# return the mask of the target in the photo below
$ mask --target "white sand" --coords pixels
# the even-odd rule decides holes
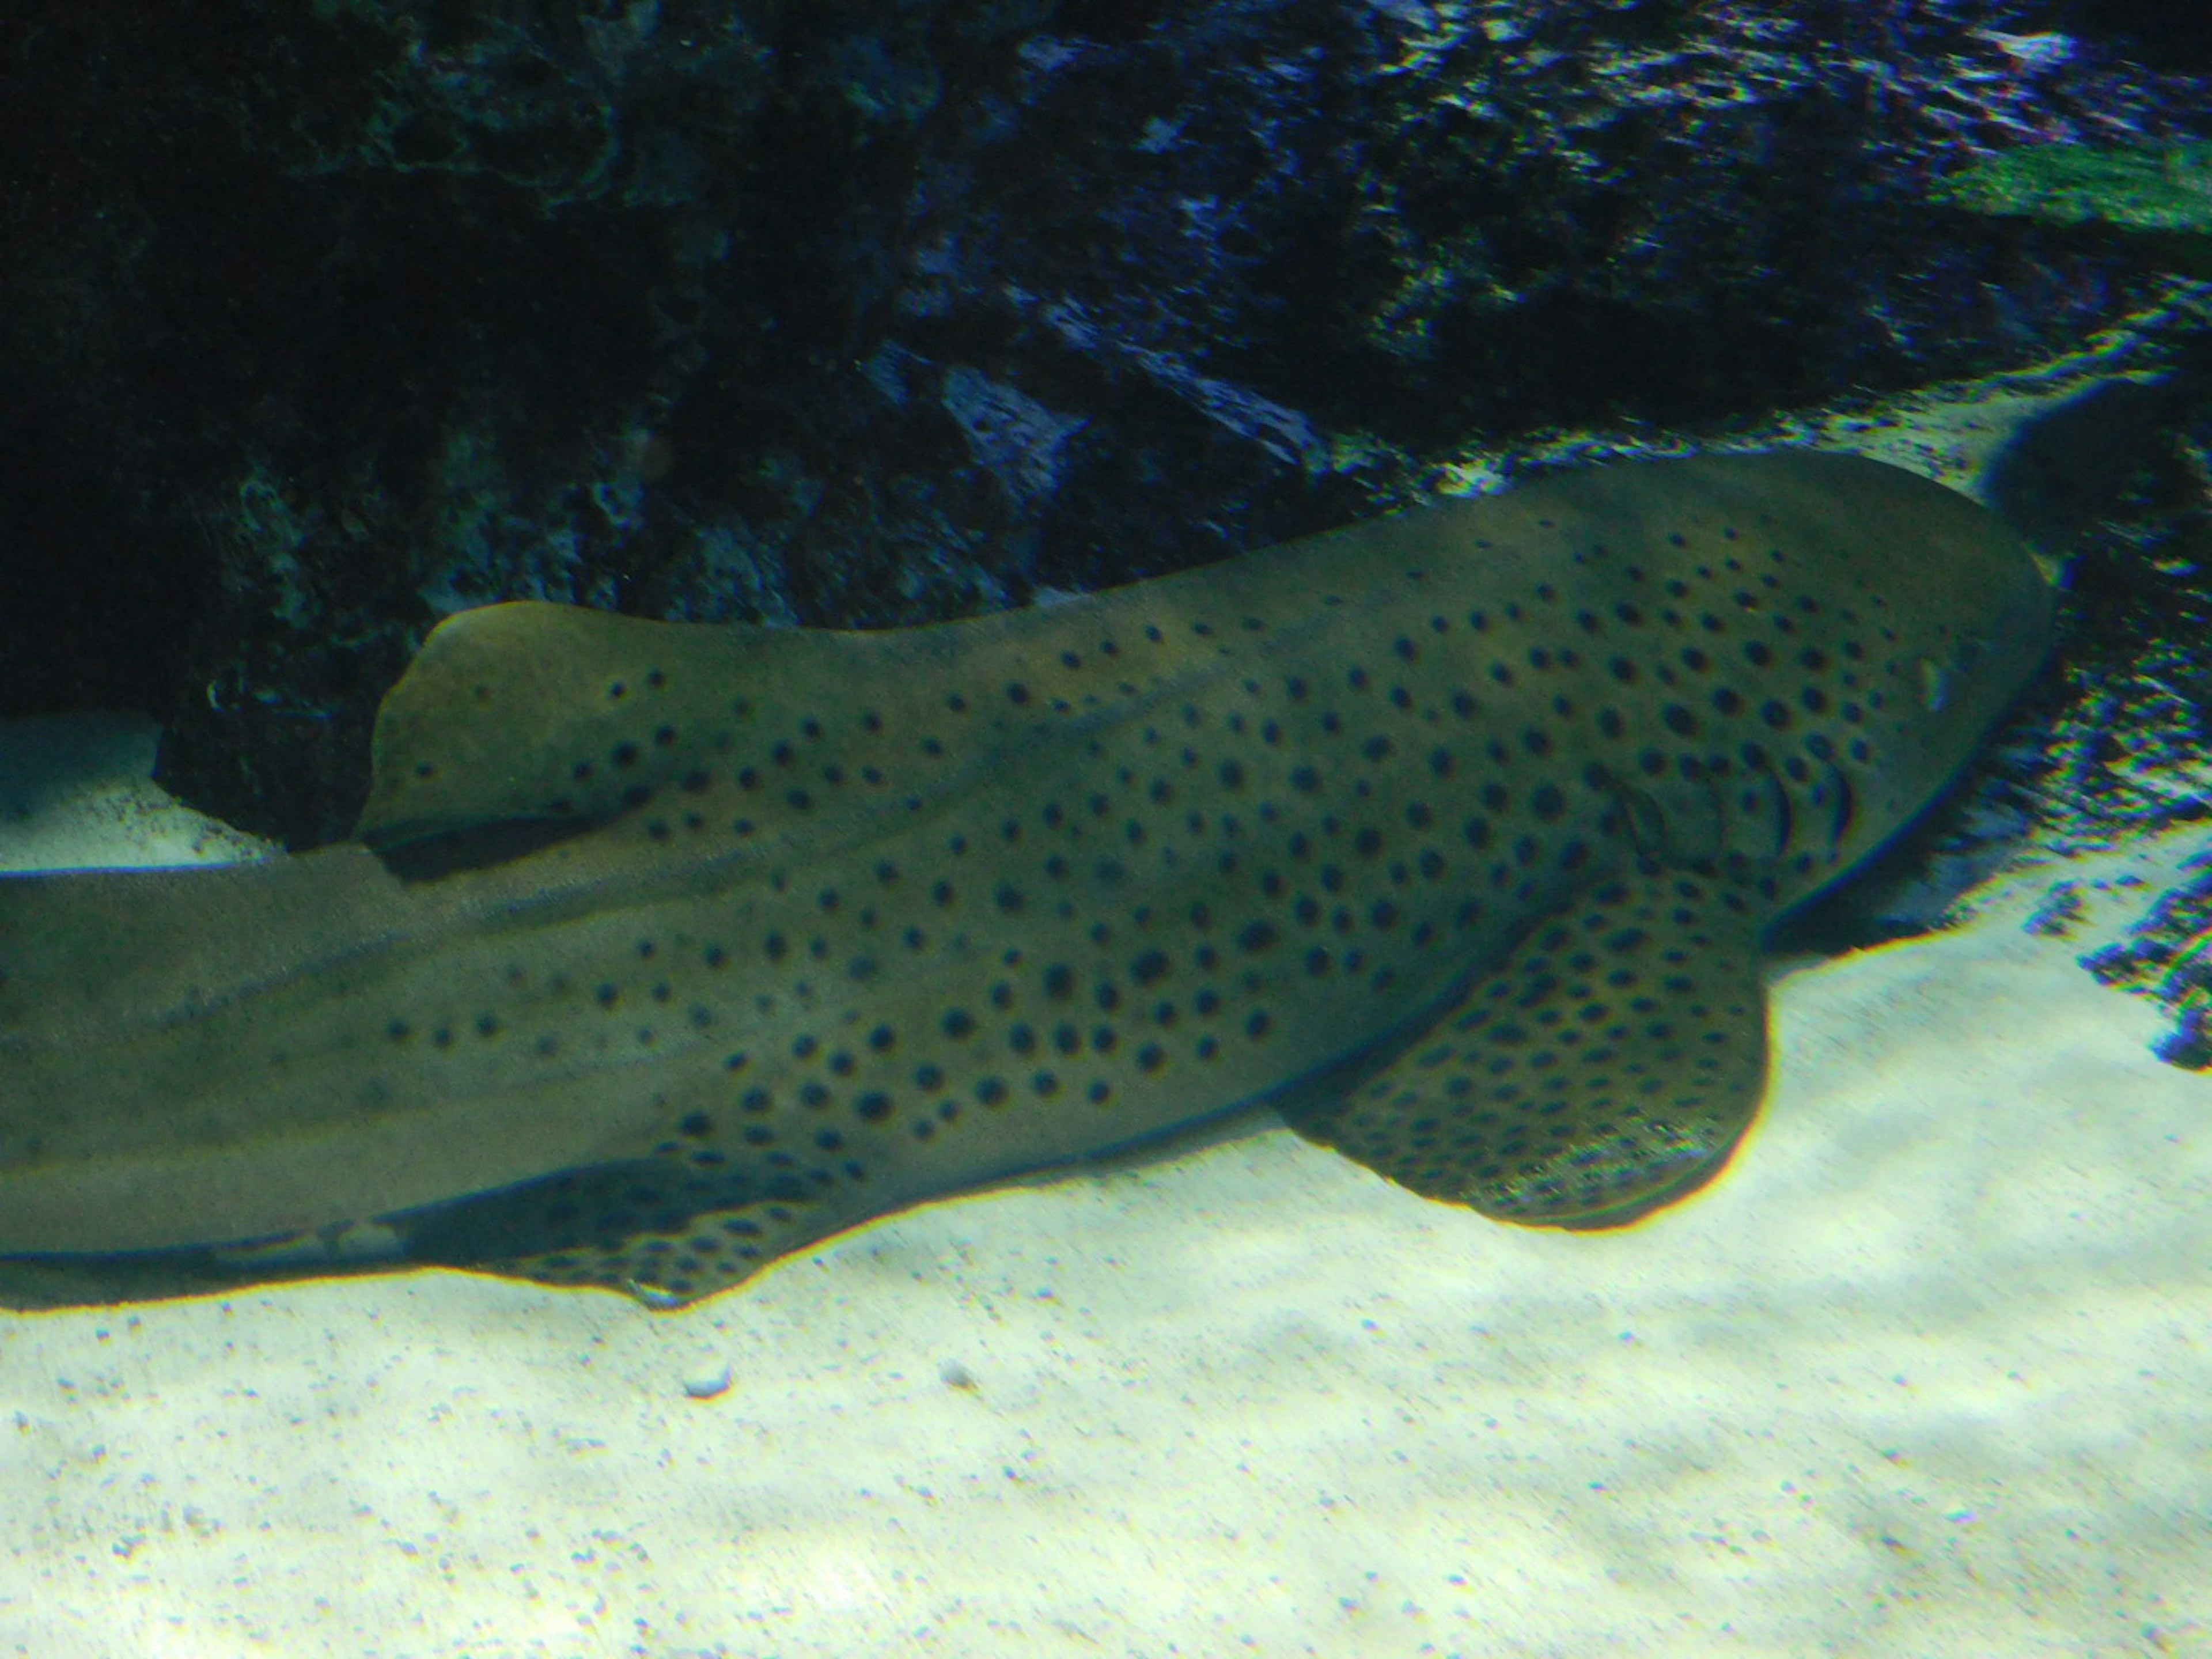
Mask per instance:
[[[654,1316],[613,1299],[434,1272],[303,1285],[127,1310],[0,1316],[0,1651],[33,1656],[672,1656],[1802,1655],[2212,1655],[2212,1081],[2154,1061],[2154,1010],[2094,985],[2074,957],[2142,910],[2148,890],[2112,893],[2075,940],[2034,938],[2019,926],[2038,892],[2076,867],[2022,878],[1965,931],[1799,973],[1778,988],[1778,1079],[1764,1122],[1728,1177],[1688,1205],[1626,1234],[1579,1237],[1510,1229],[1418,1200],[1278,1130],[1144,1170],[949,1203],[867,1228],[686,1314]],[[2106,864],[2170,879],[2181,843]]]
[[[0,872],[60,868],[224,862],[259,857],[273,850],[268,844],[184,805],[151,782],[160,728],[141,715],[87,714],[0,720]]]

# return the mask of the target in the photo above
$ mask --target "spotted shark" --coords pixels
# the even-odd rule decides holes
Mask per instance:
[[[328,1240],[370,1222],[402,1261],[463,1266],[675,1305],[738,1283],[780,1256],[897,1208],[1150,1142],[1233,1110],[1272,1103],[1303,1133],[1426,1197],[1520,1224],[1605,1228],[1680,1199],[1721,1169],[1756,1114],[1767,1070],[1760,941],[1775,920],[1864,860],[1942,791],[2046,654],[2054,606],[2038,563],[1996,517],[1947,488],[1859,458],[1777,453],[1617,464],[1427,507],[1068,603],[920,628],[864,633],[661,623],[533,602],[467,611],[440,624],[380,710],[370,797],[350,842],[215,870],[61,873],[0,882],[0,1255],[78,1284],[81,1300],[253,1268],[270,1241]]]

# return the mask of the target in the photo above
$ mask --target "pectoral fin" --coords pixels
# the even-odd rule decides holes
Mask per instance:
[[[1703,1184],[1719,1170],[1754,1115],[1765,1079],[1765,1019],[1753,906],[1728,884],[1685,871],[1656,868],[1597,884],[1535,929],[1501,968],[1485,975],[1392,1065],[1334,1104],[1294,1121],[1301,1132],[1420,1194],[1525,1224],[1591,1229],[1626,1224]]]

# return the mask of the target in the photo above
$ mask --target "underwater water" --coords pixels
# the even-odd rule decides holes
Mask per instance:
[[[2209,1425],[2201,1278],[2209,1238],[2200,1081],[2147,1060],[2148,1025],[2084,1000],[2061,947],[2021,933],[2021,893],[1965,933],[1792,976],[1779,988],[1780,1087],[1741,1165],[1692,1206],[1631,1234],[1589,1238],[1515,1231],[1424,1203],[1276,1130],[1158,1166],[937,1206],[858,1231],[694,1310],[653,1318],[619,1303],[440,1272],[10,1321],[7,1638],[24,1653],[786,1654],[1291,1650],[1348,1654],[2191,1652],[2202,1648],[2211,1561],[2194,1457]]]
[[[1206,1146],[926,1206],[797,1252],[739,1288],[667,1314],[613,1297],[432,1268],[235,1287],[186,1298],[9,1315],[0,1335],[8,1407],[0,1637],[27,1656],[216,1653],[840,1655],[859,1652],[1797,1653],[2182,1652],[2202,1646],[2212,1563],[2196,1452],[2212,1425],[2203,1272],[2212,1243],[2203,1079],[2153,1059],[2158,1012],[2101,987],[2077,965],[2212,851],[2201,831],[2023,870],[1972,896],[1972,919],[1935,937],[1772,967],[1774,1082],[1757,1126],[1723,1176],[1686,1203],[1614,1232],[1528,1230],[1423,1200],[1276,1126],[1230,1126]],[[143,736],[82,721],[35,728],[6,752],[15,846],[57,865],[237,856],[143,779]]]
[[[2148,1659],[2212,1652],[2212,55],[2188,8],[2123,0],[335,0],[311,7],[27,1],[0,14],[0,1654],[27,1659]]]

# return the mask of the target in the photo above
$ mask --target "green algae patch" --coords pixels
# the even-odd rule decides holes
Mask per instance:
[[[2102,224],[2157,238],[2178,263],[2200,273],[2212,269],[2212,142],[2154,146],[2043,145],[2016,150],[1982,161],[1937,185],[1935,200],[1990,216],[2025,217],[2057,225]]]

